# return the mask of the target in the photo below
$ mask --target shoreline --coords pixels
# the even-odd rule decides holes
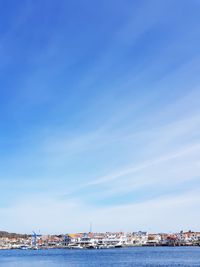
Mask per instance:
[[[169,248],[194,247],[200,247],[199,243],[198,245],[161,245],[134,245],[118,247],[96,248],[88,248],[86,247],[78,248],[62,247],[47,247],[29,248],[24,249],[22,248],[6,248],[0,247],[0,251],[8,250],[13,251],[11,250],[20,251],[20,250],[24,251],[28,250],[29,251],[48,250],[85,250],[106,250],[117,249],[136,248],[162,248]]]

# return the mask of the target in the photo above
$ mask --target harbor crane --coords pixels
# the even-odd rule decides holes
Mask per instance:
[[[42,236],[40,234],[36,234],[36,232],[34,231],[32,231],[32,247],[37,247],[37,237],[38,237]]]

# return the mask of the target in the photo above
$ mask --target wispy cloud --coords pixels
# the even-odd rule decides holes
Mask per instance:
[[[92,182],[88,184],[91,185],[100,184],[102,183],[109,182],[129,174],[133,174],[135,173],[143,170],[154,165],[158,165],[161,163],[173,160],[174,159],[178,158],[193,152],[199,151],[200,147],[200,146],[199,142],[198,144],[195,144],[189,147],[187,147],[179,151],[176,151],[172,153],[150,160],[136,166],[129,167],[117,172],[107,176],[99,178]]]

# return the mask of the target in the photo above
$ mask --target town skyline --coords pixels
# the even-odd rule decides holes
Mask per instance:
[[[93,233],[94,232],[84,233],[72,233],[56,235],[44,235],[34,232],[30,235],[11,234],[4,232],[0,231],[0,250],[7,249],[27,249],[31,250],[46,249],[56,249],[60,248],[71,249],[109,249],[139,247],[166,246],[170,247],[191,246],[200,246],[200,232],[186,231],[188,232],[181,231],[178,233],[148,233],[143,231],[135,232],[127,232],[129,233],[119,232]]]

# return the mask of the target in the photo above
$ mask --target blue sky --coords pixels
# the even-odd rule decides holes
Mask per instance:
[[[139,230],[156,231],[199,230],[200,180],[200,19],[200,1],[150,1],[108,0],[94,1],[90,0],[56,1],[13,1],[0,1],[0,94],[0,184],[1,188],[0,205],[1,229],[10,231],[27,232],[34,230],[49,233],[88,231],[90,222],[93,222],[94,231],[134,231]]]

